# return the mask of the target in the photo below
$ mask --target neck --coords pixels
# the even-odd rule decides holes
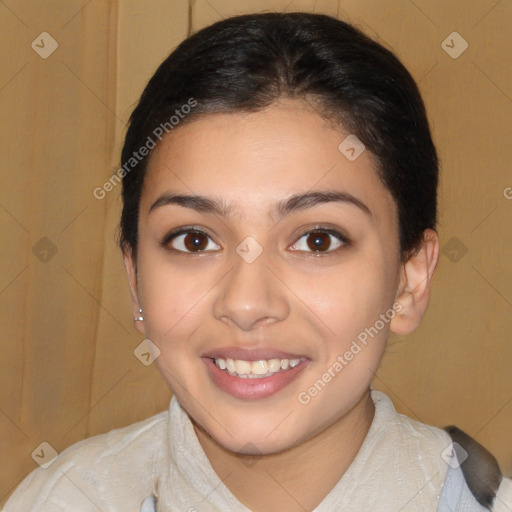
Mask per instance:
[[[213,468],[219,477],[236,498],[253,512],[276,512],[284,510],[291,512],[301,512],[314,509],[332,489],[343,475],[355,458],[367,434],[374,416],[375,408],[369,390],[349,412],[315,436],[283,452],[258,457],[251,461],[251,456],[238,454],[225,449],[216,443],[209,435],[196,425],[194,427],[199,441]]]

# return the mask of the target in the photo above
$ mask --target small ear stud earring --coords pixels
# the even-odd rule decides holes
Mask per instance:
[[[139,316],[134,318],[134,322],[139,321],[143,321],[144,319],[142,315],[143,310],[141,309],[143,308],[139,308]]]

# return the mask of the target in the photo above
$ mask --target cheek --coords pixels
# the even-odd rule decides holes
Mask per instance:
[[[346,401],[343,411],[353,405],[357,399],[368,387],[377,369],[384,351],[389,331],[389,324],[394,314],[392,309],[394,291],[390,283],[394,279],[392,274],[382,260],[374,256],[375,250],[351,259],[334,272],[312,278],[296,280],[298,294],[311,309],[308,315],[309,321],[321,326],[323,332],[317,352],[319,357],[312,369],[312,373],[299,398],[299,403],[314,403],[313,408],[306,408],[304,414],[318,415],[318,408],[322,409],[327,419],[331,419],[339,413],[342,402]]]
[[[191,266],[172,264],[164,256],[154,253],[141,251],[139,271],[139,280],[140,298],[144,308],[145,326],[148,337],[158,345],[164,348],[171,343],[177,347],[173,340],[180,340],[188,338],[192,330],[204,320],[209,294],[213,289],[217,281],[212,273],[201,267],[201,263]]]
[[[376,258],[370,252],[352,257],[336,267],[328,269],[324,272],[319,272],[314,276],[296,275],[293,281],[293,290],[307,307],[310,318],[316,317],[329,339],[333,339],[337,349],[341,348],[353,339],[363,330],[375,324],[381,314],[386,312],[391,305],[394,295],[394,290],[392,284],[393,276],[383,263],[382,258]]]
[[[155,363],[159,371],[173,393],[184,403],[188,402],[187,395],[182,396],[183,386],[194,394],[198,393],[194,386],[196,377],[204,370],[202,360],[197,357],[198,347],[193,341],[193,334],[200,330],[207,317],[208,293],[212,286],[207,273],[186,271],[179,267],[165,262],[156,263],[148,259],[145,265],[141,265],[141,295],[145,309],[144,322],[147,337],[159,348],[160,354]]]

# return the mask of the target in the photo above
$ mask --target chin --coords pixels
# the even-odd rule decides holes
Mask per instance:
[[[282,416],[273,420],[268,419],[259,423],[238,417],[227,419],[221,426],[210,421],[198,427],[223,448],[232,452],[247,455],[266,455],[275,454],[286,451],[304,441],[305,437],[301,431],[305,428],[303,423],[299,432],[295,424],[288,424],[282,428],[278,427],[284,421]]]
[[[249,440],[249,438],[243,438],[237,439],[234,443],[232,439],[227,445],[217,442],[226,449],[238,454],[243,455],[254,456],[273,455],[285,452],[289,450],[295,446],[300,444],[302,440],[296,439],[277,439],[271,442],[263,437],[260,439]]]

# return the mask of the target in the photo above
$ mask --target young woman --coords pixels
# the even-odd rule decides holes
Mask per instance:
[[[131,119],[122,154],[123,206],[120,243],[131,290],[135,327],[148,338],[148,347],[173,395],[168,411],[126,428],[80,442],[62,453],[48,468],[32,472],[7,503],[6,511],[285,511],[457,511],[512,510],[510,481],[503,478],[494,458],[457,428],[446,432],[397,414],[388,396],[370,388],[390,331],[404,335],[416,329],[426,310],[439,251],[436,229],[438,162],[420,93],[409,73],[392,53],[346,23],[323,15],[274,13],[234,17],[207,27],[184,41],[161,65],[145,89]]]

